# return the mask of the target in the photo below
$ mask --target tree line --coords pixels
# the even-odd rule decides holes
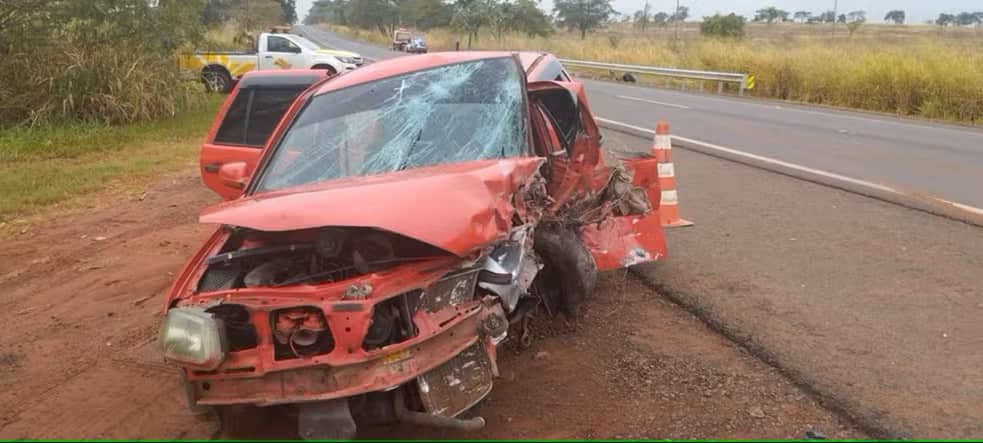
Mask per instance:
[[[775,7],[769,6],[756,11],[751,21],[754,22],[770,24],[782,22],[794,22],[811,24],[820,23],[841,23],[846,25],[848,31],[851,35],[867,21],[867,12],[861,9],[838,14],[831,9],[818,14],[807,11],[797,11],[793,13]],[[733,13],[725,15],[718,14],[704,18],[701,24],[701,32],[706,35],[729,37],[740,37],[744,35],[744,25],[748,21],[745,17]],[[940,26],[983,26],[983,12],[963,12],[956,14],[941,13],[934,23]],[[670,15],[662,12],[653,14],[647,1],[645,6],[632,16],[635,26],[644,31],[649,24],[663,25],[672,20]],[[898,25],[904,25],[906,18],[905,10],[891,10],[885,14],[884,21]]]
[[[956,14],[940,13],[938,17],[934,22],[936,25],[943,26],[983,26],[983,11],[979,12],[961,12]]]
[[[557,27],[579,32],[582,38],[589,32],[606,24],[615,13],[609,0],[554,0],[553,14],[549,15],[539,7],[535,0],[455,0],[451,2],[440,0],[317,0],[304,20],[305,24],[314,24],[323,22],[378,30],[381,34],[391,35],[397,27],[412,27],[423,30],[440,27],[450,27],[468,35],[468,47],[482,29],[491,30],[493,34],[500,36],[507,32],[520,32],[532,36],[547,36]]]
[[[791,12],[770,6],[756,11],[751,21],[771,24],[781,22],[794,22],[810,24],[823,23],[847,23],[858,22],[862,23],[867,21],[866,10],[857,10],[838,14],[832,10],[828,10],[818,13],[803,10]],[[983,25],[983,12],[960,12],[955,14],[945,13],[940,13],[937,19],[928,22],[943,26],[978,26]],[[905,24],[907,16],[905,10],[890,10],[885,15],[882,21],[899,25]]]
[[[679,6],[673,13],[662,12],[652,13],[652,9],[650,4],[647,0],[642,9],[634,13],[631,17],[636,27],[644,31],[650,26],[665,26],[672,23],[686,20],[689,16],[689,8],[685,6]]]
[[[643,32],[650,27],[664,27],[690,18],[688,6],[681,6],[671,12],[654,12],[650,3],[646,2],[643,8],[629,15],[620,14],[613,9],[610,0],[555,0],[551,15],[540,9],[536,0],[348,0],[317,0],[304,20],[308,25],[324,22],[377,30],[388,37],[398,27],[407,26],[422,30],[443,27],[450,27],[468,35],[468,48],[481,30],[490,30],[496,37],[508,32],[520,32],[532,36],[545,36],[560,28],[578,32],[583,39],[587,33],[616,21],[630,22]],[[821,23],[843,23],[851,34],[867,21],[867,11],[857,10],[837,14],[833,9],[816,13],[803,10],[792,12],[771,6],[758,9],[750,20],[734,13],[704,17],[701,30],[704,34],[733,37],[742,36],[744,24],[748,22],[766,23],[793,22],[812,24]],[[944,26],[983,24],[983,12],[963,12],[956,14],[941,14],[935,23]],[[904,24],[906,19],[905,10],[891,10],[884,17],[885,22]]]

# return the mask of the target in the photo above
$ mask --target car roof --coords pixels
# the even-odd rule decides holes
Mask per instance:
[[[528,71],[539,59],[549,53],[526,51],[521,52],[517,52],[523,67],[524,71]]]
[[[327,70],[299,69],[287,69],[285,70],[258,70],[250,71],[243,75],[238,84],[238,89],[271,87],[309,86],[328,76]]]
[[[440,66],[486,59],[518,56],[525,72],[532,67],[537,60],[549,53],[531,52],[486,51],[454,51],[452,52],[437,52],[382,60],[345,73],[334,78],[320,86],[315,95],[321,94],[340,89],[402,74]]]

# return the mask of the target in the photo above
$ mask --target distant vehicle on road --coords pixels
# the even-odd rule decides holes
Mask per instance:
[[[428,51],[426,44],[422,36],[417,36],[412,39],[405,49],[406,53],[427,53]]]
[[[252,51],[202,51],[179,57],[179,66],[194,75],[199,75],[210,91],[227,92],[231,91],[237,81],[246,73],[253,70],[290,69],[321,69],[333,74],[354,70],[364,62],[359,54],[347,51],[329,50],[299,35],[278,33],[262,33],[257,41],[256,49]]]
[[[394,33],[393,38],[392,49],[395,51],[405,51],[405,50],[411,39],[411,33],[404,28],[398,28]]]

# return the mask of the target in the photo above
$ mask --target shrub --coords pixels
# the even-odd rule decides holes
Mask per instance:
[[[200,87],[182,81],[173,56],[179,48],[192,46],[202,37],[201,0],[156,2],[156,7],[145,0],[90,0],[83,2],[52,2],[44,0],[14,0],[0,4],[0,17],[4,17],[4,25],[0,30],[0,126],[21,125],[38,126],[57,122],[96,121],[110,124],[124,123],[172,115],[202,99]]]
[[[700,32],[704,35],[714,37],[742,38],[744,35],[745,18],[732,13],[728,15],[723,15],[717,14],[710,17],[704,17],[704,21],[700,24]]]

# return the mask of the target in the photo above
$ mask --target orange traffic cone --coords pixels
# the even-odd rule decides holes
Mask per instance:
[[[668,122],[659,121],[656,128],[652,151],[652,155],[658,160],[658,177],[661,190],[660,219],[663,227],[678,227],[693,226],[693,222],[679,218],[678,197],[671,151],[671,141]]]

